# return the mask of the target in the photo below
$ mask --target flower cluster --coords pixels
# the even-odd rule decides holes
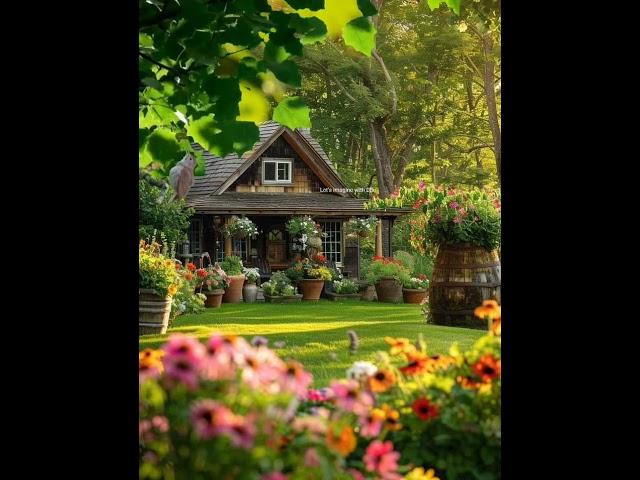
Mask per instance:
[[[176,261],[175,268],[179,278],[178,286],[177,290],[172,299],[171,314],[171,320],[181,314],[188,313],[198,313],[204,311],[204,302],[206,298],[201,292],[196,292],[199,281],[195,273],[197,269],[194,263],[189,263],[185,266]]]
[[[371,217],[363,218],[359,217],[351,219],[345,224],[345,231],[347,235],[356,236],[366,237],[375,230],[378,220],[375,216],[369,216]]]
[[[297,288],[292,285],[288,276],[283,272],[275,272],[271,277],[269,281],[262,284],[262,287],[265,294],[272,296],[291,296],[297,294]]]
[[[246,237],[256,238],[259,233],[257,226],[247,217],[242,217],[232,216],[228,224],[225,225],[222,229],[224,235],[228,237],[239,236],[243,238]]]
[[[299,236],[306,235],[310,237],[320,235],[321,231],[320,225],[315,222],[310,216],[300,216],[296,217],[292,217],[286,224],[286,229],[291,235],[295,236]]]
[[[149,244],[144,241],[140,241],[139,250],[139,287],[142,288],[155,290],[161,297],[175,295],[179,287],[180,277],[176,271],[175,265],[175,261],[160,252],[160,245],[155,242]]]
[[[310,258],[304,258],[291,264],[290,268],[286,270],[286,274],[292,282],[296,282],[302,279],[322,279],[326,281],[332,280],[336,278],[340,278],[341,274],[337,271],[328,267],[326,257],[320,253]]]
[[[225,290],[230,285],[231,280],[217,262],[215,265],[211,265],[205,268],[200,268],[195,270],[196,287],[200,292],[204,289],[205,291],[212,292],[218,290]]]
[[[403,264],[400,260],[386,257],[375,256],[369,266],[366,273],[366,279],[369,284],[374,285],[382,278],[392,278],[404,284],[409,279],[410,272]]]
[[[243,272],[248,283],[256,283],[257,281],[260,277],[260,273],[258,268],[253,268],[243,267]]]
[[[425,289],[429,287],[429,280],[425,274],[419,274],[415,277],[411,277],[403,283],[404,288],[411,289]]]
[[[347,279],[340,281],[333,281],[333,291],[338,294],[354,294],[359,292],[359,285],[352,280]]]

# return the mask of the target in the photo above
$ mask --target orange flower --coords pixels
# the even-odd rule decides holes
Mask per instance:
[[[458,376],[456,380],[463,388],[470,389],[476,389],[480,387],[483,383],[476,380],[469,376]]]
[[[385,414],[385,419],[384,426],[387,430],[392,431],[396,431],[401,429],[402,427],[398,420],[400,415],[398,411],[393,409],[389,405],[385,403],[380,408]]]
[[[487,319],[492,320],[496,318],[500,318],[501,314],[501,308],[495,300],[485,300],[480,307],[478,307],[474,310],[474,314],[478,317],[482,319]]]
[[[406,355],[409,362],[406,366],[398,368],[402,373],[406,375],[414,375],[422,373],[428,371],[432,361],[430,357],[420,352],[415,352]]]
[[[342,426],[330,425],[327,430],[326,439],[327,445],[334,450],[338,452],[341,456],[345,457],[355,450],[357,444],[357,440],[352,428],[348,425]],[[336,435],[334,430],[338,432]]]
[[[379,393],[387,391],[395,382],[395,376],[392,371],[384,370],[379,370],[368,379],[369,387],[373,392]]]
[[[496,336],[501,336],[501,319],[499,318],[495,318],[492,323],[491,329],[491,333]]]
[[[193,279],[193,275],[190,271],[187,271],[186,275],[185,273],[185,279],[189,281],[191,281]]]
[[[140,352],[139,353],[139,370],[147,370],[152,368],[156,368],[161,373],[163,369],[163,365],[161,360],[164,353],[162,350],[154,350],[150,348],[147,348]]]
[[[435,355],[430,357],[430,361],[428,367],[428,371],[432,372],[439,369],[443,369],[455,364],[456,362],[455,358],[450,356],[445,356]]]
[[[473,366],[473,369],[476,374],[481,377],[484,382],[490,382],[494,378],[500,376],[501,372],[501,361],[496,359],[490,354],[486,354],[479,359]]]
[[[168,295],[171,296],[175,295],[175,294],[177,291],[177,286],[173,284],[169,286],[168,291]]]
[[[390,355],[396,355],[400,353],[410,354],[416,351],[415,345],[411,343],[409,339],[405,338],[384,337],[385,342],[391,346],[390,351]]]

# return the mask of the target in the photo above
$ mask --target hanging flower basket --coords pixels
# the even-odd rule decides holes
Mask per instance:
[[[366,218],[353,218],[345,224],[345,230],[347,233],[347,235],[355,236],[363,238],[367,237],[374,232],[377,224],[378,220],[375,216],[371,216]]]
[[[228,224],[222,227],[223,234],[227,237],[237,237],[243,239],[249,237],[256,238],[259,232],[257,227],[249,218],[233,216]]]

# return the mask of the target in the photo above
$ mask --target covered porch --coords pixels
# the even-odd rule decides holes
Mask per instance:
[[[201,196],[191,199],[188,203],[197,210],[192,220],[189,236],[189,252],[195,259],[207,251],[213,261],[219,261],[231,254],[241,257],[245,265],[271,271],[285,270],[294,261],[302,256],[302,245],[286,231],[285,224],[293,216],[308,215],[321,225],[323,233],[327,234],[323,239],[323,251],[329,262],[340,269],[346,277],[358,278],[360,274],[359,259],[359,239],[347,237],[344,230],[344,223],[354,217],[375,215],[380,219],[376,231],[376,255],[391,256],[391,239],[394,220],[400,215],[407,213],[405,209],[390,209],[382,211],[365,210],[363,199],[347,198],[324,193],[282,194],[233,192],[226,192],[220,195]],[[256,225],[260,234],[255,238],[224,237],[221,229],[233,215],[249,217]]]

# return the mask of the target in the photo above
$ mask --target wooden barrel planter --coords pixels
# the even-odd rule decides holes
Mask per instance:
[[[403,301],[402,284],[401,282],[391,277],[384,277],[379,279],[375,286],[378,302],[394,303],[400,303]]]
[[[321,279],[303,279],[299,281],[299,288],[303,296],[302,297],[303,300],[319,300],[324,287],[325,281]]]
[[[484,329],[488,328],[485,320],[475,317],[474,310],[486,299],[494,299],[500,302],[500,287],[501,279],[499,258],[496,251],[488,251],[480,247],[465,244],[440,246],[436,259],[429,291],[430,313],[434,324]]]
[[[165,334],[168,328],[171,309],[171,297],[162,297],[155,292],[155,290],[149,289],[139,289],[139,335],[154,334]]]
[[[222,300],[225,290],[223,289],[217,289],[219,290],[207,291],[202,292],[206,295],[205,306],[208,308],[218,308],[221,306]]]
[[[241,275],[229,276],[231,282],[225,291],[222,301],[224,303],[238,303],[242,302],[242,291],[245,280],[245,276],[243,274],[239,274]]]
[[[426,288],[422,289],[409,289],[403,287],[402,291],[404,303],[413,304],[421,304],[424,299],[426,298],[427,290]]]

